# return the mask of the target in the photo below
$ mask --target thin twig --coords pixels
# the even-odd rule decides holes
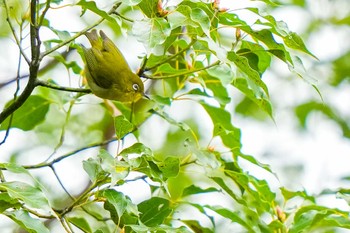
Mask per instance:
[[[38,74],[39,76],[44,74],[58,64],[59,64],[59,61],[55,59],[51,59],[51,60],[39,68]],[[0,89],[5,86],[17,81],[17,80],[21,80],[29,77],[29,74],[25,74],[18,77],[16,77],[4,82],[0,83]],[[64,58],[65,58],[73,51],[75,51],[72,49],[68,49],[70,50],[64,51],[61,53],[59,54]]]
[[[103,146],[108,144],[117,140],[117,139],[118,138],[114,137],[110,139],[102,142],[96,143],[91,144],[85,147],[83,147],[58,157],[50,162],[44,162],[34,165],[32,165],[22,166],[26,169],[36,169],[50,166],[62,160],[72,156],[82,151],[96,147]],[[5,169],[1,168],[0,169],[4,169],[3,170]]]
[[[17,98],[18,94],[20,90],[20,71],[22,62],[22,58],[21,53],[19,50],[19,55],[17,67],[16,88],[13,99],[15,101]],[[9,119],[9,120],[4,138],[3,139],[0,143],[0,146],[5,143],[9,135],[14,115],[14,113],[12,113]],[[23,24],[21,22],[20,27],[20,36],[19,45],[21,48],[22,42],[22,28]]]
[[[41,54],[40,59],[42,59],[49,54],[64,46],[84,34],[91,29],[102,23],[105,19],[106,18],[102,18],[90,26],[87,27],[67,40],[63,41],[57,45],[48,50],[47,50]],[[112,8],[108,13],[109,14],[110,14],[114,13],[117,8],[118,8],[120,4],[115,4]]]
[[[58,175],[53,165],[49,166],[52,171],[54,174],[57,180],[62,188],[66,193],[72,200],[76,200],[75,199],[68,191],[65,187]]]
[[[114,11],[114,12],[111,13],[114,14],[118,16],[123,19],[132,23],[134,23],[134,20],[131,19],[124,16],[119,13]]]
[[[24,58],[29,66],[30,62],[30,60],[26,55],[24,52],[24,51],[21,46],[20,40],[17,36],[14,27],[11,22],[9,17],[9,13],[7,4],[6,0],[3,0],[3,2],[5,10],[6,15],[6,19],[8,23],[14,38],[21,54]]]
[[[22,206],[23,209],[36,216],[40,218],[50,219],[57,218],[53,215],[45,215],[41,214],[34,210],[28,208],[24,206]]]
[[[184,52],[188,50],[197,40],[193,39],[188,45],[187,47],[181,50],[173,55],[162,61],[151,67],[147,67],[143,70],[145,71],[148,71],[156,68],[163,64],[164,64],[171,60],[180,55]]]
[[[43,11],[40,17],[38,24],[40,26],[42,25],[45,18],[45,16],[47,12],[50,8],[50,6],[51,0],[47,0],[46,3],[45,9]]]
[[[164,76],[153,76],[155,77],[144,75],[143,73],[142,77],[149,79],[157,80],[160,79],[166,79],[175,78],[181,76],[195,73],[200,71],[205,70],[218,65],[222,62],[218,61],[214,63],[205,67],[192,70],[191,70],[184,72],[176,74]]]
[[[50,83],[46,81],[40,80],[36,80],[36,86],[40,86],[52,89],[64,91],[70,92],[87,93],[87,94],[92,92],[91,91],[90,89],[76,88],[66,87],[60,86]]]

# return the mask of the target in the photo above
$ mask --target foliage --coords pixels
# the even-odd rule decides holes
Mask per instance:
[[[61,224],[60,232],[277,232],[331,232],[337,228],[350,228],[349,212],[318,205],[317,198],[304,191],[295,191],[282,187],[276,189],[267,181],[252,175],[244,164],[248,163],[275,177],[271,167],[242,152],[241,131],[233,122],[234,113],[249,114],[248,109],[259,110],[273,122],[274,116],[266,74],[274,60],[278,60],[319,92],[314,81],[304,69],[302,56],[314,57],[298,34],[289,30],[285,23],[277,20],[270,14],[263,13],[262,7],[248,7],[238,10],[229,10],[220,7],[219,1],[184,0],[173,6],[157,0],[126,0],[109,2],[110,11],[97,2],[82,0],[76,3],[66,4],[59,0],[45,1],[30,1],[28,6],[19,6],[10,1],[2,0],[2,26],[7,19],[8,31],[0,34],[12,35],[20,55],[17,78],[0,86],[4,87],[15,81],[18,88],[0,115],[0,130],[6,135],[2,147],[16,130],[24,131],[33,147],[48,146],[52,153],[41,152],[29,162],[22,161],[23,150],[0,163],[0,212],[28,232],[52,232],[53,222]],[[150,97],[131,104],[98,102],[78,80],[83,68],[78,55],[81,49],[78,40],[88,29],[101,27],[110,28],[109,32],[135,38],[146,48],[137,74],[144,79]],[[330,107],[316,101],[310,101],[294,109],[303,127],[308,115],[314,111],[321,112],[341,126],[345,137],[350,136],[348,124]],[[78,9],[87,26],[78,32],[64,31],[55,27],[50,13],[56,11],[63,15],[71,9]],[[88,186],[69,191],[60,177],[68,168],[60,165],[73,158],[78,159],[83,175],[78,179],[88,179]],[[343,65],[350,57],[346,54],[335,61],[334,85],[344,82],[346,71]],[[45,170],[45,176],[52,172],[58,185],[54,187],[41,176],[36,174],[36,170]],[[268,10],[281,7],[282,1],[261,1]],[[233,112],[232,105],[235,89],[241,93],[242,99]],[[256,20],[251,24],[241,18],[242,13],[247,13]],[[338,197],[348,200],[348,190],[339,190]],[[142,195],[139,201],[133,200],[127,192]],[[74,84],[67,87],[63,76],[69,76]],[[45,31],[51,32],[52,38],[40,40]],[[19,76],[22,67],[28,68],[28,75]],[[24,78],[29,78],[24,90],[19,91]],[[51,78],[53,72],[60,72],[60,79]],[[349,20],[345,18],[336,22],[349,25]],[[304,1],[292,1],[296,5],[304,6]],[[122,114],[114,116],[116,110]]]

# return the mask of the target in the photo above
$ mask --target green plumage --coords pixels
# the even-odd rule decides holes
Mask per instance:
[[[111,40],[106,35],[103,31],[100,31],[100,38],[95,29],[90,32],[86,32],[85,34],[92,46],[90,49],[83,47],[84,54],[86,65],[85,70],[86,78],[91,89],[95,95],[105,99],[117,100],[124,102],[130,102],[135,101],[142,97],[144,90],[144,85],[140,78],[132,72],[123,55]]]

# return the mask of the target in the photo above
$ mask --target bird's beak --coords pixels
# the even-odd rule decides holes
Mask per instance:
[[[150,100],[150,97],[148,96],[144,93],[142,93],[142,96],[147,99]]]

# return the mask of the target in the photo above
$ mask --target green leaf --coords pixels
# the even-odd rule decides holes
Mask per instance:
[[[21,207],[21,203],[18,200],[18,199],[10,197],[8,193],[4,192],[2,193],[0,193],[0,213],[3,213],[6,209],[11,208],[17,209]]]
[[[206,208],[210,209],[224,217],[230,220],[235,223],[239,224],[244,227],[247,231],[251,233],[255,233],[256,232],[246,221],[241,218],[237,212],[233,212],[230,210],[229,209],[217,206],[211,206],[205,205]]]
[[[92,230],[90,226],[88,221],[84,218],[80,217],[71,217],[67,218],[68,221],[69,222],[81,230],[86,233],[92,233]]]
[[[164,112],[160,110],[158,111],[156,111],[152,109],[151,111],[150,109],[150,112],[159,116],[165,120],[169,123],[173,125],[178,126],[181,130],[186,131],[190,130],[190,128],[187,124],[182,122],[178,122],[172,118],[171,117],[171,116]]]
[[[128,210],[132,210],[132,211],[136,216],[138,213],[136,206],[133,205],[130,199],[122,193],[112,189],[108,189],[104,191],[103,191],[101,195],[101,196],[106,198],[109,203],[114,206],[115,209],[119,218]]]
[[[28,213],[28,212],[21,210],[17,210],[19,211],[10,212],[6,212],[5,215],[12,219],[15,222],[25,230],[30,233],[50,233],[49,229],[39,220],[31,217]]]
[[[344,119],[339,116],[341,115],[329,106],[323,103],[319,103],[314,101],[310,101],[310,102],[305,103],[298,106],[295,110],[296,116],[297,116],[300,123],[303,128],[307,128],[307,119],[310,114],[314,112],[319,112],[323,114],[329,118],[331,120],[335,122],[341,127],[342,131],[344,137],[350,138],[350,128],[347,120]]]
[[[273,119],[273,115],[272,106],[270,102],[267,98],[259,96],[256,96],[256,94],[250,87],[246,79],[244,78],[236,78],[232,84],[239,90],[244,94],[252,101],[261,109],[266,113]]]
[[[236,201],[240,204],[244,206],[246,206],[248,205],[246,201],[239,196],[239,194],[234,193],[233,189],[227,185],[225,181],[220,177],[211,177],[211,179],[223,189],[232,199]]]
[[[242,153],[236,153],[237,156],[242,158],[262,168],[271,173],[273,173],[271,169],[270,165],[261,163],[253,156],[244,154]]]
[[[193,185],[187,187],[183,190],[182,197],[183,197],[191,195],[194,195],[204,193],[215,192],[219,192],[219,190],[213,187],[208,188],[204,189],[200,187]]]
[[[70,69],[76,74],[80,74],[82,72],[82,68],[78,65],[78,63],[74,61],[68,62],[67,60],[62,54],[55,51],[56,52],[51,53],[50,56],[54,57],[54,58],[65,66],[67,70]]]
[[[127,120],[124,115],[120,115],[114,118],[114,124],[116,131],[116,136],[118,140],[120,140],[133,130],[134,126],[134,125]]]
[[[84,169],[87,173],[90,179],[93,183],[95,183],[106,176],[106,172],[104,172],[101,166],[101,164],[99,160],[91,158],[87,159],[89,160],[84,160],[83,163],[83,167]]]
[[[260,74],[249,65],[249,62],[247,58],[239,55],[232,51],[227,53],[227,58],[231,61],[243,72],[247,75],[247,79],[249,80],[253,90],[256,94],[258,96],[263,97],[263,94],[260,89],[261,88],[266,96],[269,97],[269,94],[268,89],[266,85],[261,79]]]
[[[96,1],[91,1],[81,0],[75,5],[81,6],[83,10],[82,15],[87,11],[85,10],[89,10],[100,16],[105,19],[106,19],[111,22],[116,24],[119,26],[115,19],[116,18],[111,17],[108,13],[98,8],[95,2]]]
[[[199,8],[193,8],[191,12],[191,19],[195,22],[197,23],[207,36],[210,36],[210,20],[206,12]]]
[[[170,207],[170,203],[169,200],[163,198],[157,197],[152,197],[152,198],[142,202],[138,205],[138,209],[140,212],[140,221],[145,225],[149,227],[155,227],[161,225],[172,212],[174,210]]]
[[[194,232],[203,233],[210,233],[214,232],[213,229],[206,228],[202,226],[203,225],[198,222],[199,221],[192,220],[180,220],[184,223]]]
[[[18,128],[27,131],[32,130],[36,126],[42,122],[43,122],[49,109],[51,102],[47,99],[41,96],[37,95],[31,95],[23,105],[16,111],[14,113],[11,126],[13,128]],[[6,130],[9,124],[10,116],[0,125],[0,130]],[[12,101],[6,105],[8,106]]]
[[[239,28],[251,35],[253,39],[263,42],[269,49],[268,51],[283,61],[288,64],[293,64],[293,62],[289,53],[285,48],[284,45],[276,42],[271,31],[267,29],[263,29],[259,31],[255,31],[250,28],[251,27],[246,26],[242,27]]]
[[[134,6],[138,4],[142,1],[145,1],[143,0],[121,0],[121,2],[129,6]]]
[[[105,150],[101,150],[98,156],[101,162],[101,167],[103,170],[111,175],[111,185],[115,185],[118,181],[123,179],[128,175],[130,170],[130,166],[127,162],[123,161],[120,161],[116,159],[106,151]]]
[[[180,168],[180,159],[176,157],[167,157],[165,160],[158,164],[158,166],[160,170],[166,178],[175,177],[178,175]]]
[[[144,44],[147,49],[152,49],[166,41],[167,37],[169,36],[171,32],[169,23],[163,18],[153,18],[149,19],[147,18],[139,21],[135,21],[132,29],[133,33],[138,40],[139,41]]]
[[[0,189],[6,190],[12,198],[15,198],[20,200],[24,202],[28,207],[40,209],[48,211],[52,209],[51,208],[47,199],[42,191],[38,188],[34,187],[22,182],[16,181],[12,181],[14,182],[6,182],[0,183]]]
[[[289,63],[288,67],[290,71],[295,73],[296,74],[304,80],[311,85],[313,85],[317,92],[319,93],[319,92],[316,86],[317,80],[310,75],[308,71],[306,71],[306,70],[301,59],[299,57],[295,56],[292,57],[293,61],[293,65],[290,65]]]
[[[298,197],[302,197],[303,199],[311,201],[312,203],[316,203],[316,201],[315,197],[308,195],[306,191],[294,191],[288,190],[284,187],[281,187],[280,189],[283,196],[286,201],[287,201],[293,198]]]
[[[177,7],[175,11],[171,11],[167,16],[171,29],[173,29],[184,26],[196,26],[197,24],[191,20],[191,16],[192,12],[191,8],[189,6],[181,5]]]
[[[221,65],[212,67],[206,70],[209,75],[212,76],[216,78],[220,81],[223,86],[225,86],[231,83],[234,79],[234,74],[232,70],[228,65],[224,64]]]
[[[98,194],[98,196],[106,199],[105,204],[104,202],[104,207],[110,214],[112,219],[116,225],[122,228],[126,225],[135,224],[137,221],[139,213],[136,205],[132,203],[132,202],[129,197],[124,195],[124,194],[113,189],[107,189]]]
[[[132,2],[132,4],[128,4],[131,5],[136,5],[133,3],[137,2],[139,2],[138,5],[143,13],[149,18],[152,18],[157,17],[158,13],[158,6],[159,0],[123,0],[125,2]]]
[[[249,64],[252,64],[252,60],[256,59],[257,61],[257,71],[261,74],[262,74],[270,67],[271,63],[271,56],[268,51],[266,51],[264,47],[260,45],[259,44],[243,40],[241,45],[241,49],[247,49],[245,54],[249,55],[247,56],[246,56],[249,62]],[[258,57],[253,56],[251,60],[250,58],[252,54],[254,54]],[[250,66],[254,67],[254,64]],[[244,54],[240,54],[243,55],[244,57]]]
[[[264,0],[251,0],[254,1],[260,1],[272,6],[277,6],[281,5],[278,1]]]
[[[318,58],[310,52],[306,47],[301,37],[294,32],[292,32],[287,35],[288,36],[283,37],[284,43],[289,47],[293,49],[299,50],[308,54],[316,59]]]
[[[128,155],[132,154],[136,154],[148,156],[152,156],[153,154],[152,150],[148,147],[141,143],[136,143],[131,146],[121,151],[119,155],[123,156],[126,160],[128,156]]]
[[[240,140],[241,138],[241,134],[240,129],[237,128],[232,125],[231,120],[231,116],[228,112],[223,109],[212,106],[207,104],[203,102],[201,102],[201,104],[207,112],[212,120],[212,121],[214,125],[214,130],[213,135],[216,136],[220,136],[225,146],[226,146],[231,149],[239,149],[241,148],[241,144]],[[216,129],[220,128],[221,126],[220,134],[218,134],[218,130]]]
[[[157,67],[157,69],[152,75],[156,76],[157,75],[162,76],[160,75],[171,74],[179,74],[179,75],[184,73],[185,72],[189,70],[187,69],[179,69],[172,67],[168,62]]]
[[[350,221],[347,213],[336,209],[331,209],[326,207],[315,205],[311,205],[309,206],[305,206],[300,208],[296,213],[294,217],[294,223],[288,232],[291,233],[299,233],[299,232],[311,229],[322,229],[325,227],[333,226],[334,227],[341,227],[349,229],[350,227]]]

